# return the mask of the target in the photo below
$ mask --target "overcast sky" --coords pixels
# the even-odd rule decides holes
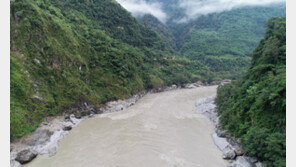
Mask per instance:
[[[186,17],[181,21],[185,21],[199,16],[217,12],[221,12],[223,11],[246,6],[262,6],[277,3],[285,2],[285,0],[179,0],[178,5],[175,5],[185,10]],[[135,16],[141,16],[145,14],[150,14],[158,18],[161,22],[165,23],[168,17],[166,13],[163,11],[162,7],[161,0],[156,0],[153,2],[148,2],[144,0],[117,0],[121,5],[129,11]]]

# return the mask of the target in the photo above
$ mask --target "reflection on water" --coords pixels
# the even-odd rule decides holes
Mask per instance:
[[[46,155],[39,156],[26,166],[35,167],[73,167],[77,166],[90,167],[169,167],[218,167],[223,166],[224,162],[221,158],[221,153],[214,144],[211,138],[211,133],[213,133],[213,126],[207,118],[194,108],[195,100],[216,94],[216,86],[211,86],[192,89],[186,89],[176,90],[154,94],[148,94],[141,99],[133,106],[120,112],[103,114],[95,118],[90,118],[82,122],[79,126],[75,128],[59,143],[59,147],[55,156],[50,157]]]

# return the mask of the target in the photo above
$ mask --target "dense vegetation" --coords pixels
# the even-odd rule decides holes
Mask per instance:
[[[201,16],[195,19],[192,19],[186,22],[180,23],[177,21],[185,17],[184,10],[172,5],[178,2],[174,0],[174,2],[164,0],[166,1],[160,1],[164,4],[164,9],[168,14],[169,18],[165,26],[160,24],[162,23],[153,20],[151,17],[145,17],[140,20],[165,36],[166,41],[172,41],[169,39],[175,39],[178,43],[172,43],[172,45],[176,45],[177,50],[181,56],[183,56],[191,60],[198,61],[206,66],[216,74],[216,78],[223,78],[236,79],[243,75],[249,66],[251,61],[251,56],[253,51],[263,37],[265,32],[265,24],[270,17],[281,17],[285,16],[285,6],[284,4],[261,7],[246,7],[234,9],[229,11],[225,11],[221,13],[214,13],[207,15]]]
[[[11,52],[10,61],[11,91],[10,98],[11,102],[10,125],[11,139],[22,136],[35,129],[44,117],[64,113],[69,107],[78,106],[85,102],[92,104],[98,107],[110,100],[123,99],[142,90],[174,84],[180,84],[202,80],[211,80],[214,75],[207,67],[199,62],[173,56],[159,34],[143,25],[129,13],[113,0],[33,0],[13,0],[11,4],[10,26],[11,30]]]
[[[140,21],[146,26],[150,28],[155,30],[161,37],[163,41],[164,41],[167,48],[172,52],[176,54],[177,48],[176,40],[171,31],[167,26],[162,23],[156,18],[153,16],[149,14],[147,14],[142,17],[139,18]]]
[[[182,24],[174,29],[183,35],[177,37],[178,39],[184,41],[180,47],[182,53],[184,53],[188,50],[193,50],[201,55],[199,56],[214,55],[218,56],[221,55],[230,54],[238,56],[251,56],[253,51],[261,39],[264,35],[265,31],[264,25],[270,17],[276,17],[285,16],[285,6],[279,6],[257,7],[247,7],[235,9],[229,11],[225,11],[221,13],[215,13],[203,16],[196,19],[185,24]]]
[[[253,53],[253,58],[249,69],[244,77],[236,81],[234,81],[219,88],[216,103],[218,107],[218,112],[221,124],[233,135],[242,139],[242,144],[245,151],[251,156],[255,156],[264,161],[268,166],[281,167],[286,166],[285,160],[286,152],[286,22],[285,18],[273,18],[268,21],[266,33],[263,39]]]
[[[10,62],[11,92],[10,98],[11,102],[10,125],[11,139],[22,136],[34,130],[46,116],[62,114],[70,107],[77,107],[86,102],[98,107],[111,100],[126,98],[142,90],[175,84],[181,84],[198,81],[210,81],[228,78],[236,78],[240,76],[249,64],[250,58],[245,55],[245,49],[239,50],[240,44],[229,52],[222,47],[224,39],[215,44],[211,44],[213,48],[207,48],[204,43],[209,43],[209,39],[215,34],[213,28],[201,28],[205,25],[212,25],[205,22],[195,21],[178,25],[174,24],[173,20],[169,20],[167,26],[148,15],[141,19],[142,23],[133,17],[114,0],[12,0],[10,4],[11,50]],[[277,15],[276,10],[285,11],[282,9],[267,10],[258,14],[258,18]],[[231,21],[225,22],[230,15],[220,18],[219,35],[226,24],[232,24]],[[167,10],[174,16],[182,17],[182,10],[173,10],[167,5]],[[243,34],[240,39],[250,34]],[[255,40],[261,39],[259,34]],[[216,21],[209,19],[210,23]],[[184,32],[182,35],[176,32]],[[197,50],[203,47],[203,51]],[[191,31],[192,27],[197,27]]]

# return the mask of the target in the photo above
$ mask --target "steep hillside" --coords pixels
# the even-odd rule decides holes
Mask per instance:
[[[122,99],[142,90],[167,85],[210,79],[212,74],[207,67],[199,63],[183,58],[176,58],[166,49],[166,45],[157,33],[143,25],[133,17],[114,0],[66,0],[62,1],[56,0],[16,0],[11,2],[11,16],[10,20],[11,32],[11,54],[10,59],[11,93],[10,97],[11,103],[10,125],[11,139],[22,136],[35,129],[45,116],[55,115],[65,113],[69,107],[76,107],[85,102],[99,106],[111,100]]]
[[[181,54],[192,60],[198,60],[209,67],[209,68],[222,76],[234,79],[239,78],[246,71],[249,66],[251,54],[261,39],[263,38],[265,30],[264,26],[268,19],[271,17],[285,16],[285,10],[284,6],[269,7],[247,7],[224,12],[216,14],[211,14],[206,16],[202,16],[196,20],[186,25],[187,31],[183,29],[177,32],[188,32],[186,35],[177,37],[178,41],[184,41],[180,47]]]
[[[145,21],[145,24],[150,26],[157,30],[161,27],[166,27],[161,30],[168,30],[165,32],[170,32],[176,40],[175,45],[180,55],[191,60],[196,60],[205,65],[216,74],[217,78],[226,78],[235,79],[240,77],[246,71],[250,64],[252,52],[263,37],[265,32],[265,24],[270,17],[281,17],[285,16],[285,4],[281,4],[257,7],[246,7],[234,9],[220,13],[214,13],[207,15],[199,16],[198,18],[189,20],[186,22],[180,22],[181,19],[186,16],[183,9],[177,7],[172,3],[168,1],[161,1],[164,7],[163,7],[169,18],[165,26],[150,19],[150,22]],[[168,37],[172,38],[168,33],[164,33]]]
[[[147,14],[140,18],[139,19],[143,24],[150,28],[154,30],[160,35],[162,39],[165,43],[166,46],[171,52],[176,53],[177,53],[177,47],[176,40],[169,28],[158,20],[158,19],[151,15]]]
[[[251,56],[253,51],[263,37],[265,32],[264,26],[267,21],[270,17],[280,17],[285,16],[285,6],[272,6],[268,7],[246,7],[223,12],[221,13],[216,13],[200,17],[196,20],[192,21],[182,29],[186,29],[179,32],[187,33],[186,35],[177,37],[181,40],[185,40],[180,49],[182,53],[186,54],[187,52],[194,51],[196,54],[196,56],[203,57],[209,55],[214,55],[218,56],[226,54],[229,54],[237,56]],[[197,57],[187,56],[193,59]]]
[[[11,138],[20,137],[35,129],[45,116],[62,114],[72,107],[77,107],[86,102],[98,107],[111,100],[126,98],[142,90],[175,84],[182,84],[199,80],[204,81],[210,81],[228,78],[236,78],[240,76],[249,64],[250,60],[246,53],[246,47],[243,38],[249,36],[250,28],[235,41],[229,40],[227,34],[233,31],[230,17],[238,19],[232,15],[222,14],[204,17],[204,22],[199,21],[203,17],[188,23],[176,24],[171,16],[166,26],[151,16],[146,15],[139,21],[114,0],[13,0],[10,7],[11,47],[10,65],[11,89],[11,113],[10,122]],[[176,19],[183,17],[182,10],[174,10],[168,5],[165,9]],[[264,18],[274,14],[273,10],[259,11],[258,18],[265,12]],[[263,27],[250,26],[257,30]],[[237,30],[231,38],[236,38]],[[242,22],[248,22],[254,19],[243,20]],[[248,26],[240,23],[238,27]],[[211,43],[210,39],[219,41]],[[232,42],[233,46],[224,44]],[[168,0],[163,3],[173,3]],[[230,47],[225,49],[224,45]],[[285,10],[280,8],[280,12]],[[180,36],[179,32],[184,32]]]
[[[266,33],[263,39],[254,51],[251,66],[248,70],[246,75],[242,78],[229,84],[219,87],[216,102],[221,124],[233,135],[242,139],[243,148],[251,156],[255,156],[266,162],[267,166],[281,167],[285,166],[286,146],[286,22],[285,18],[273,18],[268,21]]]

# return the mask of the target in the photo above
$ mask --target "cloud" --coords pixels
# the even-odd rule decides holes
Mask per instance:
[[[201,15],[206,15],[212,13],[217,13],[236,8],[247,6],[264,6],[276,3],[282,3],[286,1],[284,0],[179,0],[179,7],[184,9],[184,11],[186,15],[187,16],[179,21],[183,22],[189,19],[191,19],[197,17]]]
[[[277,3],[283,3],[287,0],[177,0],[177,2],[169,4],[169,5],[172,10],[179,9],[183,9],[185,16],[181,19],[179,19],[175,22],[185,22],[191,19],[198,17],[202,15],[206,15],[212,13],[217,13],[237,8],[248,6],[264,6]],[[123,7],[129,11],[136,17],[140,17],[146,14],[150,14],[157,18],[162,22],[165,23],[168,18],[167,14],[163,11],[162,6],[161,0],[117,0]]]
[[[142,16],[146,14],[150,14],[152,15],[162,22],[165,23],[167,19],[167,15],[166,14],[162,9],[162,4],[158,2],[147,2],[144,0],[117,0],[117,2],[121,4],[124,8],[131,12],[133,15],[137,17]]]

